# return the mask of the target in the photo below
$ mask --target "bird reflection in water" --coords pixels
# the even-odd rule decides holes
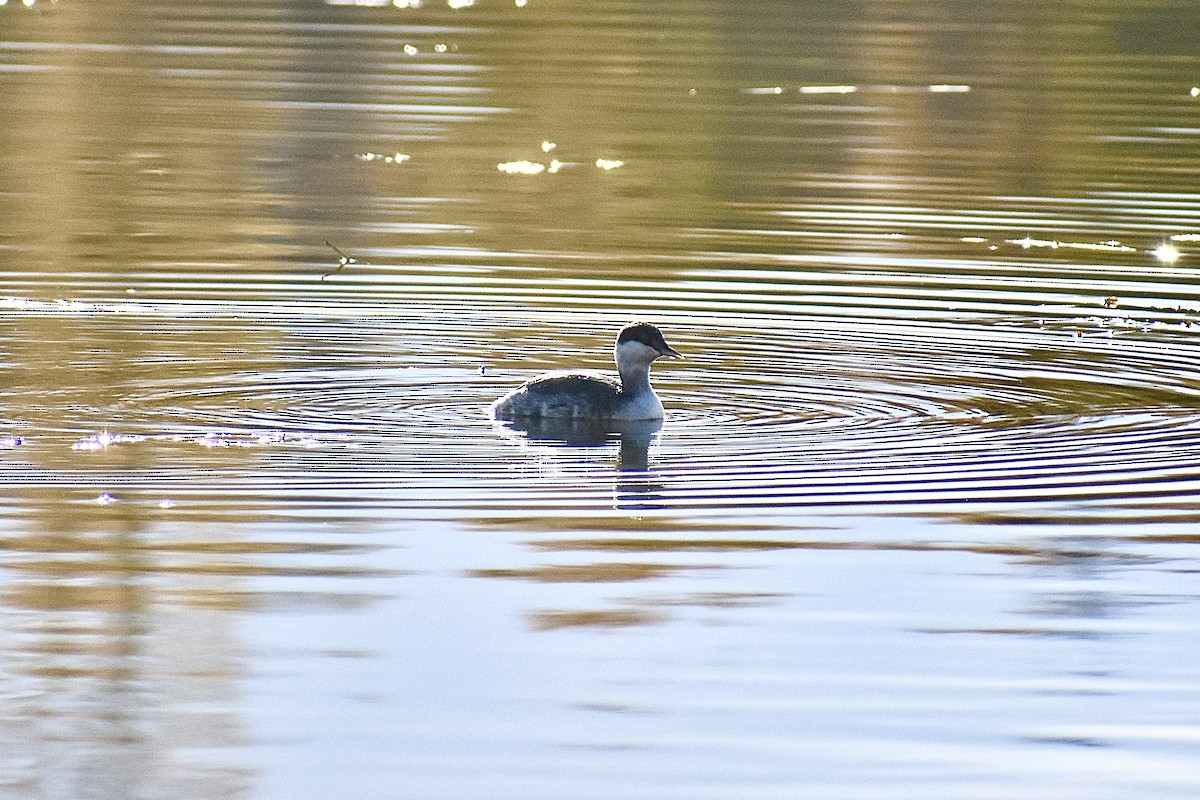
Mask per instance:
[[[650,480],[649,449],[663,425],[663,419],[635,420],[606,420],[567,418],[527,418],[496,423],[497,430],[509,437],[518,432],[527,442],[565,445],[570,447],[589,448],[604,446],[614,442],[619,445],[614,466],[616,471],[614,487],[615,501],[618,508],[634,510],[657,508],[662,506],[662,486]]]

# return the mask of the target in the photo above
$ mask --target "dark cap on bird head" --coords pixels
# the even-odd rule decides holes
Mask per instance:
[[[635,341],[653,349],[661,355],[673,358],[682,358],[681,354],[672,349],[666,342],[661,332],[653,324],[642,322],[627,324],[621,331],[618,337],[617,344],[631,341]]]

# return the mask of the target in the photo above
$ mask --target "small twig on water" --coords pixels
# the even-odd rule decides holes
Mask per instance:
[[[333,250],[339,258],[339,264],[334,270],[322,276],[321,279],[323,281],[327,278],[338,273],[345,267],[350,264],[356,263],[357,259],[349,255],[327,239],[323,243]]]

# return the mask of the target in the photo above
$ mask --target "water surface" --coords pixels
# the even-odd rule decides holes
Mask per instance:
[[[21,797],[500,797],[1191,798],[1200,790],[1196,602],[1200,473],[1200,310],[1192,275],[1200,239],[1194,42],[1177,34],[1200,19],[1176,3],[941,3],[500,3],[73,3],[0,4],[0,588],[0,792]],[[548,368],[608,369],[613,335],[631,318],[654,321],[687,360],[658,364],[653,377],[670,415],[661,427],[547,436],[491,422],[485,410],[495,396]]]

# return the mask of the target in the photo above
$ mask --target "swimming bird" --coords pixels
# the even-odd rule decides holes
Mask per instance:
[[[492,417],[502,420],[543,419],[644,420],[661,419],[664,415],[663,405],[651,387],[649,379],[650,366],[658,357],[683,358],[667,344],[661,332],[652,324],[639,322],[626,325],[619,333],[614,351],[620,382],[597,374],[572,372],[553,372],[534,378],[495,401],[491,407]]]

